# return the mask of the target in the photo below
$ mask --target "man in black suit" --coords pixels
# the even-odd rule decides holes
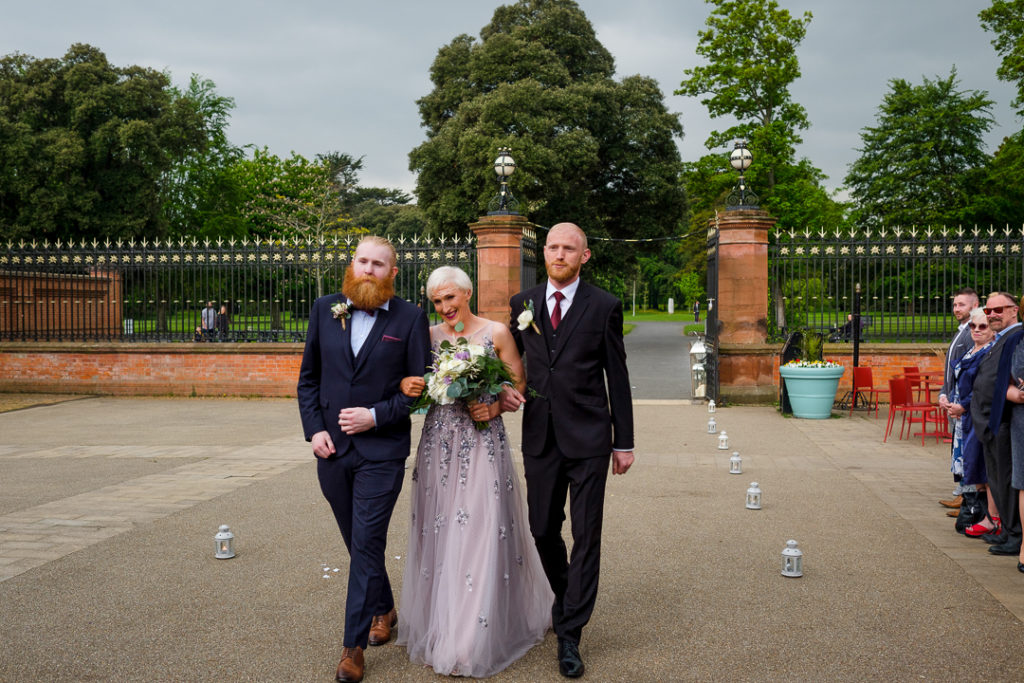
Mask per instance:
[[[997,339],[993,347],[980,362],[974,382],[970,408],[972,421],[982,446],[990,491],[996,504],[1002,528],[1002,533],[985,535],[983,539],[990,543],[989,552],[998,555],[1017,555],[1021,549],[1022,529],[1018,508],[1019,502],[1017,493],[1012,487],[1012,458],[1009,423],[1010,419],[1010,406],[1005,399],[1009,383],[1009,362],[1021,336],[1017,301],[1010,293],[995,292],[989,295],[984,308],[990,327],[996,331]]]
[[[612,295],[579,279],[580,267],[591,257],[583,230],[569,222],[551,228],[543,251],[549,281],[511,297],[512,332],[521,354],[525,354],[528,394],[525,404],[522,441],[530,525],[547,577],[555,595],[552,613],[561,674],[568,677],[582,676],[584,668],[578,649],[582,629],[592,614],[597,595],[604,496],[610,459],[614,474],[624,474],[634,461],[631,394],[623,338],[622,303]],[[561,535],[567,491],[569,495],[573,548],[570,560]],[[522,397],[505,391],[505,408],[514,410]]]
[[[425,312],[394,295],[393,281],[398,271],[395,250],[386,239],[371,236],[360,241],[346,275],[342,293],[321,297],[312,306],[297,390],[304,433],[318,459],[318,476],[322,492],[330,504],[350,555],[342,658],[337,668],[337,681],[360,681],[364,672],[363,649],[388,642],[397,617],[391,586],[385,568],[385,549],[388,525],[403,482],[405,460],[410,452],[410,399],[398,390],[402,377],[424,375],[430,358],[429,330]]]
[[[941,413],[946,413],[950,405],[949,398],[953,393],[955,376],[954,371],[957,364],[966,352],[973,348],[973,341],[967,325],[972,310],[979,306],[979,297],[975,290],[969,287],[958,290],[953,299],[953,314],[958,323],[958,328],[948,348],[944,366],[944,378],[938,401]],[[961,494],[960,475],[955,473],[954,477],[957,484],[954,493],[954,499],[949,501],[939,500],[940,504],[952,508],[958,507],[962,501]]]

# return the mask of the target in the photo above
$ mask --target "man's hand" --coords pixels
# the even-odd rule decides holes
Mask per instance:
[[[405,396],[416,398],[422,395],[425,388],[425,382],[423,377],[411,376],[402,379],[400,383],[400,390]]]
[[[315,455],[320,458],[326,458],[335,453],[335,448],[328,432],[326,431],[321,431],[314,434],[311,439],[312,448]]]
[[[613,465],[613,474],[625,474],[634,462],[634,455],[633,451],[613,451],[612,455]]]
[[[950,403],[947,410],[948,414],[953,418],[957,418],[963,415],[966,411],[963,405],[958,404],[954,404]]]
[[[499,395],[499,404],[502,412],[515,412],[525,403],[525,399],[522,395],[516,388],[509,385],[504,385]]]
[[[363,407],[347,408],[340,411],[339,416],[339,425],[344,433],[350,435],[367,431],[376,427],[370,409]]]

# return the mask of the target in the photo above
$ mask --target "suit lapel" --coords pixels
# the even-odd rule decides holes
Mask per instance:
[[[585,283],[581,281],[579,285],[572,303],[568,311],[563,317],[559,325],[558,333],[555,338],[554,351],[550,360],[554,363],[565,347],[568,339],[573,333],[584,316],[589,305],[589,292]]]

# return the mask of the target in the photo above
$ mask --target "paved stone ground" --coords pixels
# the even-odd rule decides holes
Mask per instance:
[[[935,500],[949,495],[948,446],[909,441],[881,443],[884,421],[860,415],[820,421],[781,418],[773,408],[722,408],[716,416],[733,447],[723,452],[706,432],[704,407],[663,400],[637,401],[638,463],[628,475],[609,481],[600,601],[581,645],[590,680],[971,680],[1024,681],[1024,578],[1011,558],[990,556],[982,542],[957,535]],[[296,406],[285,400],[141,399],[92,398],[0,413],[0,680],[330,681],[339,653],[347,558],[327,506],[319,493],[312,458],[301,437]],[[369,651],[367,681],[440,681],[433,672],[410,664],[403,649],[392,644]],[[560,681],[554,660],[555,638],[552,634],[494,681]],[[389,537],[389,569],[396,588],[401,586],[409,511],[408,488],[401,496]],[[786,580],[778,571],[786,539],[796,538],[806,554],[805,577]],[[238,557],[225,562],[213,559],[213,534],[227,522],[238,536]],[[764,510],[744,509],[744,491],[753,479],[764,489]],[[744,475],[728,475],[728,457],[734,447],[744,458]],[[518,454],[519,415],[505,420]]]

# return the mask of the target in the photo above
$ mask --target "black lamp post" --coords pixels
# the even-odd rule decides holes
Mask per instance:
[[[756,207],[759,203],[759,198],[746,184],[744,173],[750,166],[752,162],[752,154],[746,146],[746,140],[737,140],[729,159],[731,166],[739,172],[738,184],[726,198],[726,206],[727,210],[738,209],[747,209]]]
[[[513,196],[508,186],[508,178],[514,173],[516,166],[515,162],[510,155],[511,149],[503,146],[499,151],[499,155],[493,165],[500,182],[499,193],[488,204],[488,215],[518,215],[519,202]]]

